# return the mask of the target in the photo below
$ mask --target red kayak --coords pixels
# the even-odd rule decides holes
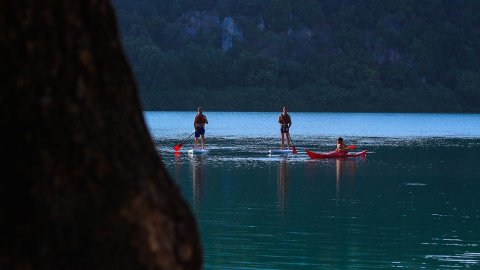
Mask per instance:
[[[310,158],[315,159],[334,158],[338,158],[355,157],[360,156],[365,157],[367,152],[367,150],[366,150],[359,152],[353,152],[349,153],[333,151],[331,152],[321,153],[317,153],[307,150],[306,151],[307,153]]]

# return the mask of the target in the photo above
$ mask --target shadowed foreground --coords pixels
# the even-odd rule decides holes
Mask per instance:
[[[0,269],[201,269],[201,253],[195,220],[175,185],[168,177],[157,155],[145,125],[131,72],[120,45],[113,10],[108,0],[74,1],[32,1],[0,0],[0,67],[1,153],[3,157],[0,186],[0,227],[2,235],[0,239]]]

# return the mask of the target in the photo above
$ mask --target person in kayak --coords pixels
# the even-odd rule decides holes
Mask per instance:
[[[283,151],[284,147],[284,142],[286,136],[287,141],[288,149],[290,149],[290,142],[289,129],[292,123],[290,116],[288,113],[288,109],[287,107],[283,107],[283,111],[281,115],[279,116],[278,121],[281,127],[280,129],[281,135],[281,148]]]
[[[347,153],[349,149],[347,145],[344,142],[342,137],[339,137],[336,142],[336,150],[334,151],[338,152]]]
[[[195,135],[195,142],[194,140],[195,149],[197,149],[198,142],[198,138],[201,137],[202,149],[205,149],[205,142],[204,138],[205,130],[205,124],[209,124],[208,123],[207,117],[203,114],[203,109],[202,107],[198,107],[197,114],[195,117],[194,121]]]

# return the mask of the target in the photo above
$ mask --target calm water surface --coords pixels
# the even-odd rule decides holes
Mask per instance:
[[[300,153],[293,157],[269,156],[267,150],[279,147],[279,126],[275,123],[279,113],[245,113],[205,112],[210,123],[206,129],[207,147],[211,153],[203,156],[190,156],[185,152],[192,147],[192,139],[186,142],[180,154],[174,154],[172,147],[192,132],[194,112],[146,112],[145,117],[155,143],[170,174],[174,178],[197,218],[204,250],[204,269],[388,269],[392,268],[415,269],[480,269],[480,115],[436,114],[361,114],[339,113],[291,113],[293,124],[291,130],[292,139]],[[327,151],[333,149],[336,136],[343,136],[348,144],[355,144],[359,150],[370,150],[366,158],[310,160],[303,150]]]

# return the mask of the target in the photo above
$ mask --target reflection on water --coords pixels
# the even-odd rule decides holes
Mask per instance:
[[[251,139],[235,140],[211,138],[212,149],[209,156],[163,153],[163,160],[196,215],[200,230],[204,252],[205,269],[386,269],[393,268],[416,269],[480,269],[480,210],[478,156],[480,140],[443,140],[406,142],[378,139],[359,139],[355,145],[372,151],[366,158],[311,160],[303,153],[304,148],[319,150],[317,138],[306,138],[296,141],[299,154],[293,157],[268,157],[268,149],[277,145],[277,141]],[[157,145],[158,148],[171,151],[171,147]],[[176,144],[172,139],[164,145]],[[320,148],[328,149],[329,145]]]
[[[205,155],[189,155],[192,161],[191,160],[192,166],[192,183],[193,205],[194,209],[197,209],[200,205],[205,176]]]
[[[179,179],[181,176],[181,153],[179,152],[174,152],[173,154],[174,158],[174,162],[173,162],[175,166],[173,167],[175,168],[174,173],[176,179]]]
[[[446,255],[429,255],[425,256],[425,258],[435,260],[437,260],[441,262],[445,262],[462,263],[460,264],[466,265],[467,268],[476,269],[480,261],[480,253],[462,253],[464,254]]]
[[[345,187],[346,185],[346,191],[352,192],[354,189],[355,180],[356,160],[355,158],[348,159],[342,158],[338,158],[340,159],[335,159],[336,167],[336,198],[337,206],[340,199],[340,196],[342,185]]]
[[[284,217],[284,215],[286,199],[288,180],[288,160],[284,159],[281,159],[278,164],[277,185],[277,191],[279,203],[279,207],[282,218]]]

